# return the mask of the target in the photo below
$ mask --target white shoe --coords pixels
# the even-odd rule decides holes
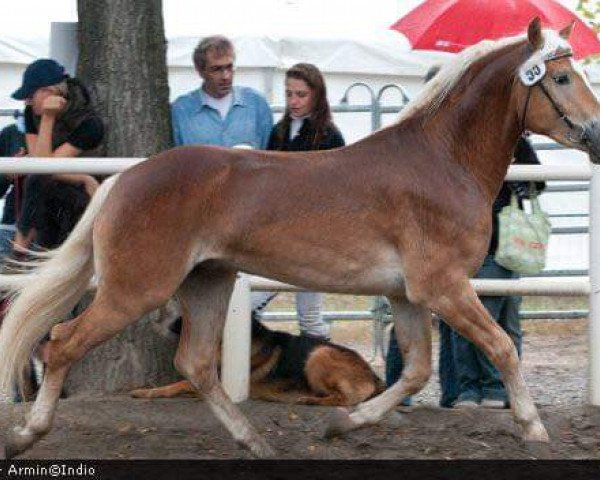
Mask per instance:
[[[461,401],[457,401],[457,402],[453,404],[453,408],[460,409],[469,409],[476,408],[480,405],[475,401],[471,400],[463,400]]]
[[[504,409],[505,407],[505,401],[503,400],[491,399],[483,399],[481,402],[480,406],[484,408],[495,409]]]

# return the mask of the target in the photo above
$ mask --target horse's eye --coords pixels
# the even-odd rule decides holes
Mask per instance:
[[[553,77],[554,82],[559,85],[566,85],[570,84],[570,77],[566,74],[558,74]]]

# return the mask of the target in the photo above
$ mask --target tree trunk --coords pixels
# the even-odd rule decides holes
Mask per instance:
[[[172,146],[171,135],[166,47],[162,15],[162,0],[78,0],[79,28],[79,53],[78,76],[89,88],[105,125],[104,154],[109,157],[146,157]],[[157,313],[145,317],[113,339],[95,349],[73,367],[66,388],[69,394],[78,394],[121,391],[148,384],[160,384],[177,378],[172,363],[177,340],[163,336],[155,326]]]
[[[79,54],[78,75],[92,90],[107,128],[105,143],[107,156],[114,157],[118,156],[125,157],[148,156],[172,146],[170,124],[168,74],[166,62],[166,42],[163,25],[161,0],[78,0],[79,26]]]

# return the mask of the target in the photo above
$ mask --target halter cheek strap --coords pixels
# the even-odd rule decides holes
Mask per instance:
[[[525,122],[532,89],[529,86],[527,89],[527,94],[523,109],[523,112],[520,118],[520,126],[519,130],[521,134],[525,129]]]
[[[577,131],[577,137],[569,139],[572,141],[578,143],[584,140],[585,136],[585,130],[579,125],[577,125],[565,114],[546,88],[543,83],[543,78],[536,83],[528,87],[526,100],[524,105],[523,114],[521,117],[520,126],[520,130],[523,131],[528,107],[531,95],[532,87],[539,86],[546,97],[559,117],[568,127],[571,131]],[[547,59],[546,62],[552,61],[572,56],[572,52],[567,52],[562,54],[553,56]]]

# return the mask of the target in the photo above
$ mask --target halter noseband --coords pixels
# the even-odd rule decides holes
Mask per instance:
[[[580,125],[576,125],[562,110],[546,88],[543,83],[543,77],[539,81],[532,85],[528,86],[527,95],[520,122],[520,132],[524,130],[526,116],[532,89],[532,87],[539,86],[541,90],[549,101],[555,111],[559,117],[568,127],[572,131],[579,130],[576,137],[572,137],[569,133],[569,139],[574,142],[581,143],[585,138],[585,130]],[[569,51],[564,53],[558,54],[546,59],[545,62],[547,62],[569,57],[572,57],[572,52]]]

